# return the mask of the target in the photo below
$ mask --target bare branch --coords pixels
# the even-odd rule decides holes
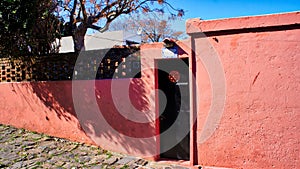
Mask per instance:
[[[104,7],[95,17],[95,19],[99,19],[104,16],[105,12],[106,12],[114,6],[118,4],[118,1],[116,1],[110,4],[106,4],[108,5]]]
[[[97,30],[102,33],[108,30],[109,26],[111,22],[108,22],[102,27],[94,25],[89,25],[88,27],[92,29]]]
[[[83,22],[86,26],[87,24],[87,15],[85,7],[85,2],[84,1],[86,0],[80,0],[80,8],[82,12],[83,16],[83,21],[85,22]],[[79,16],[80,18],[80,13],[78,14]]]
[[[113,30],[124,30],[135,33],[142,28],[141,35],[144,43],[145,42],[159,42],[163,40],[164,38],[169,37],[175,39],[179,39],[177,38],[185,37],[184,36],[183,32],[177,31],[172,28],[171,23],[172,21],[162,19],[161,17],[156,16],[156,13],[147,13],[143,15],[130,15],[130,17],[126,17],[116,23],[111,24]]]
[[[70,23],[73,24],[75,20],[75,13],[77,4],[77,0],[74,0],[73,4],[73,8],[70,13]]]
[[[83,36],[85,35],[87,28],[89,28],[103,32],[107,31],[111,23],[122,14],[128,14],[134,11],[140,12],[144,8],[147,12],[154,11],[159,11],[163,12],[165,6],[168,9],[184,13],[179,9],[175,8],[169,3],[165,0],[98,0],[100,1],[92,0],[65,0],[65,4],[69,4],[71,3],[74,5],[66,5],[64,9],[70,12],[70,24],[65,24],[65,27],[68,32],[64,35],[72,35],[75,43],[82,41],[80,44],[76,45],[75,50],[79,51],[84,43],[83,44],[84,39]],[[160,41],[160,39],[164,37],[164,32],[171,34],[173,33],[169,31],[162,29],[163,25],[157,25],[157,22],[154,26],[154,31],[148,30],[148,40],[155,41]],[[163,6],[161,7],[163,8],[153,7],[149,5],[155,2],[159,2],[157,3]],[[104,23],[100,27],[98,22],[101,18],[101,24]],[[175,15],[170,12],[174,17]],[[81,24],[75,24],[79,22]],[[68,6],[71,8],[73,9],[69,9]]]

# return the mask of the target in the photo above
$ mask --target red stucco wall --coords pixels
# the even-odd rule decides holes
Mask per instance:
[[[145,119],[151,121],[147,124],[140,124],[132,122],[123,117],[116,109],[113,102],[111,94],[111,80],[94,81],[75,81],[79,84],[81,91],[76,91],[80,97],[77,96],[75,109],[72,94],[72,84],[70,81],[58,82],[41,82],[19,83],[8,83],[0,85],[1,94],[0,105],[1,109],[0,118],[2,124],[9,124],[17,127],[48,134],[54,136],[60,137],[91,144],[96,144],[106,149],[138,156],[149,156],[156,151],[150,147],[155,147],[155,138],[148,139],[147,142],[140,142],[136,139],[134,140],[127,139],[123,136],[136,137],[146,137],[155,135],[155,129],[154,120]],[[147,113],[155,115],[155,112],[151,112],[150,97],[145,82],[140,79],[125,79],[123,80],[118,80],[118,85],[124,85],[130,84],[130,93],[131,101],[137,110]],[[129,114],[134,112],[132,107],[126,106],[122,107],[123,111]],[[123,88],[119,88],[118,95],[124,97],[125,93]],[[96,95],[96,107],[90,96],[95,93]],[[119,99],[119,105],[125,106],[120,101]],[[154,118],[148,114],[147,118]],[[141,116],[140,118],[146,118]]]
[[[197,119],[195,136],[191,135],[191,153],[195,160],[192,157],[192,163],[207,167],[248,168],[299,168],[299,140],[300,136],[299,105],[300,76],[299,64],[300,43],[299,12],[285,14],[207,21],[202,21],[195,19],[187,21],[187,31],[192,37],[191,41],[182,41],[176,42],[183,51],[179,57],[191,57],[190,70],[196,73],[196,83],[197,90],[194,94]],[[153,154],[157,154],[158,138],[157,134],[155,89],[154,60],[161,57],[162,43],[145,45],[141,46],[142,79],[101,80],[95,81],[30,82],[14,83],[0,83],[0,123],[7,124],[77,141],[98,145],[106,149],[138,156],[154,158]],[[208,37],[203,36],[200,32],[205,33]]]
[[[300,23],[300,13],[294,13],[230,19],[209,21],[202,21],[195,19],[187,21],[187,32],[191,34],[195,42],[197,73],[197,111],[198,115],[197,140],[198,164],[204,166],[235,168],[300,168],[300,146],[299,142],[300,134],[300,104],[299,99],[300,83],[300,27],[294,26]],[[207,128],[215,130],[210,136],[204,129],[209,115],[217,115],[213,118],[218,119],[218,112],[210,111],[215,103],[222,108],[222,96],[213,93],[213,91],[220,91],[225,86],[225,96],[224,109],[221,113],[221,119]],[[225,84],[213,85],[214,76],[222,77],[224,73]],[[217,61],[221,62],[222,72],[218,72]],[[202,36],[199,32],[209,35],[208,37]]]
[[[141,78],[134,78],[106,80],[86,80],[64,81],[40,82],[0,83],[0,123],[7,124],[54,136],[97,145],[108,150],[153,159],[157,157],[157,152],[159,152],[157,138],[155,99],[155,94],[154,59],[161,58],[161,53],[162,43],[153,43],[155,44],[141,46]],[[186,57],[187,53],[180,55]]]
[[[155,114],[154,101],[155,97],[154,86],[154,72],[153,68],[154,64],[153,57],[160,57],[160,52],[161,44],[157,44],[159,47],[156,53],[152,49],[149,57],[142,57],[142,78],[132,79],[132,78],[113,80],[98,80],[94,81],[90,80],[76,81],[32,82],[8,83],[0,83],[0,123],[5,124],[13,125],[17,127],[48,134],[54,136],[60,137],[91,144],[95,144],[109,150],[139,156],[152,158],[156,151]],[[148,139],[138,139],[138,138],[151,137]],[[147,50],[145,50],[143,55],[147,55]],[[157,45],[152,45],[155,49]]]

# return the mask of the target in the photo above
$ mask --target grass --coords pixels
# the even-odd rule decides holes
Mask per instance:
[[[43,165],[43,162],[38,161],[39,162],[37,162],[34,164],[40,166]]]
[[[107,159],[108,159],[112,157],[113,156],[111,152],[108,151],[105,153],[107,156],[106,160]]]
[[[125,169],[130,167],[126,164],[126,165],[123,166],[119,169]]]

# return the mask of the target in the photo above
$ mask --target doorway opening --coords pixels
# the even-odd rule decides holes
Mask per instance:
[[[157,70],[156,78],[157,86],[159,90],[158,95],[159,126],[160,142],[160,158],[172,159],[181,160],[190,160],[190,103],[189,80],[189,58],[173,58],[171,59],[162,59],[156,60]]]

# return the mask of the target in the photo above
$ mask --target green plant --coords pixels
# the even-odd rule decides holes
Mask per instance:
[[[120,169],[124,169],[129,168],[129,167],[126,163],[125,165],[120,168]]]
[[[105,154],[107,155],[107,159],[111,158],[112,157],[112,153],[110,152],[106,152]]]

